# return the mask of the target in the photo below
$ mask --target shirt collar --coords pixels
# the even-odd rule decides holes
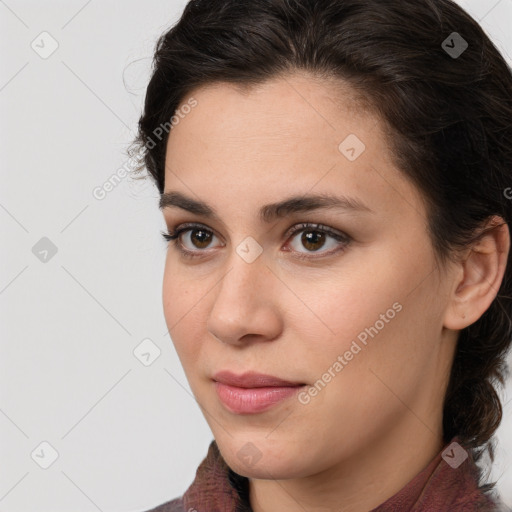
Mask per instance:
[[[443,448],[432,461],[397,493],[370,512],[417,512],[431,510],[449,510],[454,512],[458,510],[477,510],[476,506],[481,505],[480,510],[498,510],[493,508],[497,504],[480,484],[481,474],[470,449],[464,449],[458,437],[454,436]],[[209,446],[207,455],[198,468],[195,479],[183,496],[185,510],[195,509],[204,512],[252,512],[249,501],[249,480],[233,471],[222,457],[214,439]]]

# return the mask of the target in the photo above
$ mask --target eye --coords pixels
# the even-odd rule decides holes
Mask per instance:
[[[351,240],[349,236],[343,233],[335,231],[328,227],[317,224],[304,223],[294,227],[291,232],[286,233],[294,239],[298,234],[302,233],[301,237],[297,238],[298,244],[289,243],[298,254],[295,257],[302,259],[309,259],[328,256],[342,250],[349,244]],[[318,252],[326,246],[332,250]],[[306,248],[306,253],[300,250],[301,247]],[[310,256],[319,252],[320,256]],[[329,238],[332,243],[329,244]]]
[[[306,252],[302,252],[293,241],[286,245],[291,245],[294,253],[294,257],[301,259],[311,259],[328,256],[338,252],[343,249],[350,243],[351,239],[348,235],[318,224],[303,223],[295,226],[285,234],[287,241],[290,237],[295,238],[299,233],[303,233],[299,241],[300,246],[307,249]],[[213,231],[198,224],[183,224],[177,229],[169,233],[161,232],[164,239],[173,244],[176,249],[184,256],[188,258],[201,257],[216,236]],[[183,243],[182,238],[185,233],[190,233],[188,240],[189,244]],[[326,245],[332,248],[328,251],[318,251]],[[319,256],[313,255],[319,252]],[[284,249],[288,252],[290,249]],[[328,243],[330,238],[331,244]]]
[[[183,224],[180,228],[168,233],[162,232],[162,235],[165,240],[173,244],[178,251],[186,257],[192,258],[200,256],[204,249],[207,248],[213,238],[216,238],[212,231],[198,224]],[[191,233],[190,240],[192,243],[192,248],[185,248],[182,239],[182,235],[189,232]],[[199,248],[199,250],[194,250]]]

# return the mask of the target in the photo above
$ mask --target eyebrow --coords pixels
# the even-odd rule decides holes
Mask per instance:
[[[364,212],[375,214],[376,212],[356,198],[344,196],[336,196],[326,193],[291,197],[279,202],[268,204],[261,207],[259,213],[259,217],[262,222],[269,223],[276,219],[284,217],[294,213],[299,213],[322,209],[334,208],[343,210]],[[179,192],[171,191],[160,194],[159,209],[163,210],[167,208],[176,207],[207,218],[221,222],[221,220],[214,208],[204,202],[193,199]]]

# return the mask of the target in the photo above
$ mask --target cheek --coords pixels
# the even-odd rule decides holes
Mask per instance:
[[[200,300],[206,292],[201,286],[183,278],[175,267],[167,263],[164,272],[162,291],[163,310],[166,323],[173,343],[184,367],[188,367],[188,363],[199,352],[202,336],[200,328],[201,324],[197,318],[202,318],[201,307],[203,307]]]
[[[398,267],[389,264],[389,258],[384,258],[379,262],[368,263],[364,268],[372,268],[371,272],[346,272],[347,277],[337,281],[317,281],[314,286],[304,287],[296,285],[297,296],[307,296],[307,307],[298,308],[291,322],[298,338],[303,340],[305,349],[302,355],[307,362],[309,380],[330,379],[328,372],[335,373],[337,378],[333,378],[332,393],[341,393],[350,402],[349,395],[359,389],[362,381],[372,388],[365,399],[378,403],[386,394],[386,390],[371,370],[388,382],[411,384],[419,377],[424,359],[428,357],[428,338],[434,338],[433,326],[427,327],[429,313],[425,309],[426,296],[429,292],[428,287],[420,286],[411,294],[416,282],[421,280],[414,268]]]
[[[294,291],[299,298],[305,297],[303,301],[296,301],[296,307],[292,311],[293,317],[290,324],[301,338],[310,341],[310,346],[313,350],[313,356],[325,362],[326,358],[335,358],[349,349],[354,340],[359,340],[364,347],[364,340],[371,338],[368,332],[375,333],[372,328],[376,323],[380,338],[392,323],[396,323],[400,304],[392,305],[398,301],[400,294],[396,286],[396,280],[382,274],[379,281],[377,276],[368,272],[364,274],[360,272],[345,273],[349,277],[336,280],[331,279],[319,280],[306,286],[299,282],[294,283]],[[321,351],[317,350],[321,346]]]
[[[321,352],[310,345],[308,357],[316,379],[329,380],[334,384],[327,384],[328,389],[319,393],[316,403],[320,407],[323,401],[337,405],[332,414],[339,415],[348,410],[357,418],[370,422],[379,418],[382,422],[394,412],[403,410],[403,403],[414,403],[414,397],[419,393],[428,376],[428,370],[435,359],[436,325],[432,318],[436,313],[425,308],[433,289],[427,282],[412,291],[408,281],[401,276],[402,283],[388,274],[385,280],[377,281],[362,294],[355,289],[350,293],[340,292],[331,294],[325,305],[326,309],[336,321],[331,321],[330,327],[336,334],[330,335],[328,340],[318,340]],[[327,373],[329,370],[337,376],[331,379]]]
[[[200,301],[207,293],[209,286],[207,281],[203,278],[187,271],[186,266],[177,262],[177,257],[172,248],[168,250],[164,271],[162,286],[162,296],[164,312],[167,323],[171,326],[189,322],[191,321],[190,315],[196,315],[196,310],[200,305]]]

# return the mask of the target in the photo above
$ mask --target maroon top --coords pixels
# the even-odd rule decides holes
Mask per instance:
[[[451,445],[459,439],[455,436],[430,463],[397,493],[369,512],[474,512],[478,511],[495,512],[508,510],[486,486],[479,486],[481,473],[469,451],[462,450],[459,445]],[[236,474],[227,464],[221,455],[214,439],[209,446],[208,454],[198,467],[195,479],[182,497],[175,499],[146,512],[252,512],[248,496],[248,478]]]

